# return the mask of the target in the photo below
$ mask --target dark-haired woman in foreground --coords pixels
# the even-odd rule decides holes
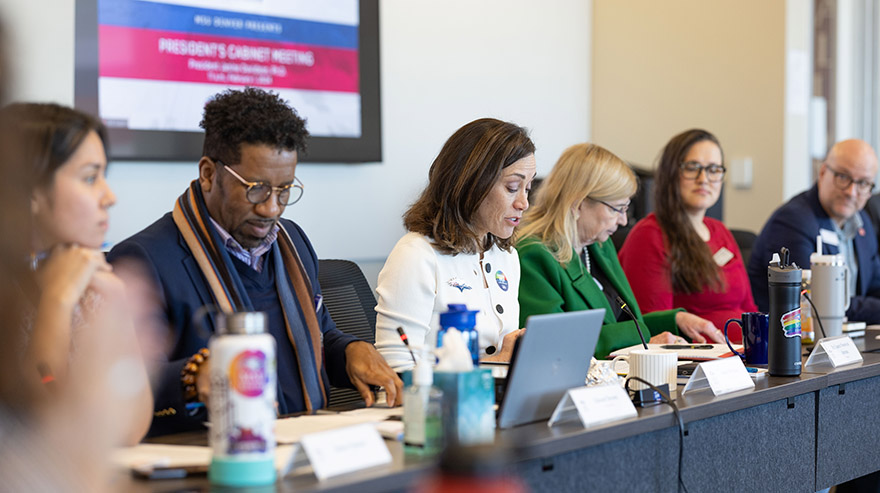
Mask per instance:
[[[104,397],[108,406],[120,411],[120,443],[135,443],[144,435],[151,420],[152,399],[144,365],[133,329],[125,287],[105,260],[101,249],[108,226],[108,209],[117,201],[105,178],[107,166],[106,132],[102,123],[87,114],[56,104],[19,103],[5,107],[1,115],[4,137],[16,148],[12,154],[17,164],[28,170],[28,181],[30,193],[31,224],[29,233],[31,250],[29,262],[32,274],[21,280],[23,290],[32,308],[24,324],[24,365],[32,365],[32,376],[47,384],[46,390],[75,384],[82,376],[82,367],[97,364],[93,361],[82,361],[93,356],[94,349],[110,345],[114,354],[107,363],[112,392]],[[104,388],[104,382],[93,383],[93,388]]]
[[[743,312],[757,312],[740,251],[730,231],[719,221],[706,216],[706,211],[718,201],[725,171],[723,156],[719,141],[713,134],[701,129],[692,129],[673,137],[664,149],[656,172],[655,189],[655,212],[640,221],[629,234],[620,252],[620,261],[631,283],[640,306],[647,311],[681,307],[713,322],[717,329],[722,327],[727,319],[740,317]],[[741,342],[742,334],[737,326],[730,330],[731,341]]]
[[[404,225],[409,232],[395,246],[379,276],[376,336],[376,347],[396,372],[413,366],[412,358],[396,332],[397,327],[404,327],[415,351],[425,345],[433,347],[436,341],[439,313],[446,311],[448,303],[462,303],[472,310],[479,310],[476,326],[480,336],[480,349],[483,359],[506,361],[510,359],[515,339],[519,336],[519,308],[517,300],[520,271],[516,253],[512,246],[514,231],[528,205],[527,195],[536,172],[533,144],[524,129],[511,123],[486,118],[474,121],[462,127],[448,139],[430,169],[428,185],[404,216]]]

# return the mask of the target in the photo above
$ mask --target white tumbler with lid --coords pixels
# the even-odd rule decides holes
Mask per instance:
[[[842,335],[842,327],[846,311],[850,306],[849,272],[843,255],[820,254],[814,253],[811,257],[811,288],[810,293],[815,309],[814,318],[818,317],[824,330],[824,337],[832,337]],[[822,335],[817,328],[818,324],[814,324],[814,332],[817,338]]]

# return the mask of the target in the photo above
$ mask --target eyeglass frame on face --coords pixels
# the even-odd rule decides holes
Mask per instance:
[[[297,203],[302,197],[304,193],[304,184],[296,177],[294,177],[294,182],[290,184],[280,187],[276,187],[266,182],[253,182],[246,180],[219,159],[215,158],[209,158],[213,161],[221,166],[239,181],[242,185],[246,187],[246,198],[252,204],[257,205],[266,202],[272,195],[272,191],[276,192],[277,201],[279,205],[285,207]],[[251,191],[257,187],[269,187],[269,192],[262,200],[254,201],[251,196]],[[292,195],[291,188],[299,190],[299,194],[294,200],[286,202],[282,200],[282,194],[286,192],[289,200]]]
[[[624,205],[618,208],[602,200],[597,199],[590,197],[586,197],[592,200],[606,206],[614,212],[622,216],[626,216],[629,208],[631,204],[631,202]]]
[[[875,183],[864,179],[856,180],[853,177],[846,173],[838,171],[831,167],[827,162],[823,162],[823,164],[832,174],[832,180],[835,186],[840,190],[844,191],[848,189],[851,185],[855,184],[857,193],[861,195],[867,195],[871,193],[876,185]],[[839,182],[843,178],[845,185],[841,186]]]
[[[709,164],[708,166],[704,166],[697,161],[687,161],[679,164],[679,171],[682,177],[688,180],[697,180],[701,173],[705,173],[707,180],[712,183],[720,183],[723,179],[726,173],[726,167],[722,164]],[[687,165],[696,165],[696,170],[687,169]],[[713,177],[713,173],[717,174],[720,168],[720,175],[718,175],[716,180]],[[697,173],[692,176],[688,176],[688,173],[694,173],[694,170]],[[712,169],[717,171],[709,171]]]

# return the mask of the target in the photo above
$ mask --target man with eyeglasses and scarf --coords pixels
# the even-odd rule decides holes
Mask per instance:
[[[876,234],[867,214],[862,210],[871,194],[879,161],[872,147],[862,140],[851,139],[838,142],[832,147],[820,168],[817,183],[810,189],[794,197],[774,212],[763,228],[754,246],[748,268],[748,272],[755,301],[761,311],[767,313],[769,306],[767,268],[773,254],[785,247],[791,251],[790,259],[803,269],[810,268],[810,256],[816,249],[816,237],[821,235],[824,254],[840,254],[844,256],[849,273],[850,293],[854,293],[846,315],[850,320],[880,323],[880,259]]]
[[[277,398],[279,415],[326,408],[329,385],[356,388],[369,406],[374,400],[368,385],[384,386],[391,406],[402,402],[402,383],[371,344],[339,331],[323,304],[317,273],[317,256],[303,230],[294,222],[281,217],[286,207],[298,201],[305,189],[294,173],[307,136],[304,120],[276,94],[248,87],[242,91],[228,90],[213,97],[206,105],[201,126],[205,131],[203,154],[198,164],[199,175],[176,201],[172,211],[142,231],[117,245],[108,256],[115,265],[126,258],[138,261],[156,283],[159,301],[154,312],[144,315],[167,329],[169,343],[154,384],[155,410],[150,436],[202,427],[211,383],[209,377],[208,331],[197,327],[201,306],[212,305],[223,311],[261,311],[267,314],[267,330],[276,340],[278,381]],[[206,327],[214,328],[212,317],[203,317]]]

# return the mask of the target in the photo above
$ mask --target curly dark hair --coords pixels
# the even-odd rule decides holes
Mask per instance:
[[[203,156],[221,160],[229,164],[239,163],[241,158],[241,144],[261,144],[302,154],[306,151],[306,140],[309,134],[306,128],[306,121],[285,101],[278,94],[251,87],[240,90],[229,89],[212,97],[205,106],[203,118],[199,126],[206,131],[203,149]]]

